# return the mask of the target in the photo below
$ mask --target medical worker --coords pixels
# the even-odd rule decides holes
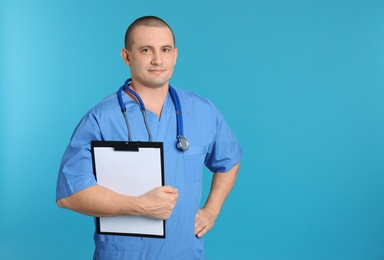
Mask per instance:
[[[56,200],[59,207],[96,217],[134,215],[166,220],[166,238],[161,238],[98,234],[96,231],[94,236],[95,246],[94,259],[184,259],[205,259],[203,236],[213,227],[225,200],[234,185],[242,156],[242,151],[235,137],[220,113],[210,101],[185,90],[174,88],[182,109],[184,135],[189,145],[181,150],[178,141],[178,119],[176,111],[175,98],[171,95],[169,82],[172,75],[178,54],[172,29],[161,18],[147,15],[136,20],[127,29],[125,40],[125,48],[120,52],[124,63],[130,67],[131,78],[123,89],[107,97],[84,116],[75,129],[61,162],[57,185]],[[164,166],[165,186],[158,187],[139,197],[118,194],[98,184],[94,177],[90,144],[92,140],[115,141],[128,141],[128,127],[133,141],[149,141],[149,135],[152,141],[163,142],[164,148]],[[213,172],[211,190],[203,208],[199,208],[202,190],[202,174],[204,165]],[[139,98],[145,107],[146,115],[143,115]],[[126,117],[122,112],[119,97],[126,112]]]

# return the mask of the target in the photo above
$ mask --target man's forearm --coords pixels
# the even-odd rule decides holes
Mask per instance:
[[[137,197],[131,197],[118,194],[104,187],[97,185],[87,188],[66,198],[60,199],[57,203],[59,207],[68,209],[87,215],[98,217],[112,216],[127,215],[139,215],[139,212],[137,204]]]
[[[235,165],[232,169],[225,173],[214,173],[212,181],[210,193],[204,207],[211,209],[218,215],[225,200],[232,189],[236,180],[237,174],[240,166],[240,162],[239,164]]]
[[[170,186],[163,186],[156,188],[141,196],[137,197],[118,194],[104,187],[97,185],[87,188],[68,197],[61,199],[57,202],[58,206],[62,208],[67,208],[80,213],[87,215],[98,217],[112,216],[131,215],[147,216],[160,219],[167,219],[171,214],[178,198],[178,190]]]
[[[235,165],[231,170],[225,173],[214,173],[210,193],[206,202],[204,208],[198,210],[195,219],[194,232],[198,238],[204,235],[213,227],[218,216],[220,212],[225,200],[230,192],[236,180],[237,175],[240,163]]]

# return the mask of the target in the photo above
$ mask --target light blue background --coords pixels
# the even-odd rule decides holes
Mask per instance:
[[[0,100],[1,112],[0,143],[1,151],[0,174],[0,259],[90,259],[93,251],[93,218],[57,208],[55,201],[56,178],[61,157],[75,126],[85,112],[107,95],[117,90],[129,74],[119,55],[126,27],[138,16],[153,14],[164,18],[174,29],[179,50],[179,59],[172,82],[174,86],[189,89],[212,100],[220,109],[238,137],[245,153],[238,180],[214,228],[206,237],[207,259],[384,259],[384,1],[356,0],[230,1],[52,1],[2,0],[0,7],[1,30],[0,39]],[[207,191],[210,175],[207,171],[204,185]]]

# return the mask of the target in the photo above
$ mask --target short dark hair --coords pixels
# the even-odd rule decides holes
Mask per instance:
[[[176,43],[175,36],[171,28],[165,21],[158,17],[154,16],[144,16],[137,19],[127,28],[125,36],[125,48],[129,50],[131,50],[133,43],[132,33],[135,28],[139,26],[156,27],[168,27],[170,30],[172,34],[174,42],[174,46]]]

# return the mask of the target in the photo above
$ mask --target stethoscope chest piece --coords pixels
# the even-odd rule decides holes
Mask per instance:
[[[178,139],[177,148],[183,151],[184,151],[188,150],[189,146],[189,143],[186,138],[182,136],[178,136]]]

